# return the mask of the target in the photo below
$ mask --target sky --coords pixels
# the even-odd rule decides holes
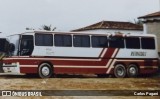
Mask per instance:
[[[25,32],[26,27],[36,29],[38,29],[42,27],[42,25],[51,25],[52,27],[56,27],[56,31],[68,31],[79,28],[96,23],[100,21],[106,20],[107,21],[125,21],[134,22],[134,19],[136,19],[141,16],[155,12],[160,10],[160,0],[0,0],[0,33],[0,37],[12,34],[18,33]]]

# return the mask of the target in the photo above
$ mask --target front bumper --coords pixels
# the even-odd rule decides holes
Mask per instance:
[[[4,73],[13,73],[20,74],[20,70],[19,63],[13,63],[11,64],[3,64],[2,68],[3,68]]]

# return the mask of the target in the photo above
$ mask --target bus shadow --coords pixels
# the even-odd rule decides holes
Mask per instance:
[[[93,75],[92,73],[92,75],[88,75],[87,73],[87,75],[83,75],[73,74],[74,75],[68,74],[58,74],[54,75],[50,78],[65,78],[63,79],[72,78],[109,78],[107,77],[97,77],[97,75]],[[0,79],[4,78],[9,79],[13,79],[17,78],[24,79],[22,78],[27,79],[43,79],[41,78],[36,74],[24,75],[26,74],[22,75],[6,75],[2,74],[4,75],[0,75]]]
[[[5,79],[13,79],[18,78],[22,79],[23,78],[28,78],[30,79],[34,78],[32,79],[39,78],[38,75],[0,75],[0,79],[4,78]]]
[[[117,79],[115,77],[111,75],[107,76],[98,77],[98,76],[93,74],[89,75],[88,74],[86,75],[75,74],[71,75],[72,74],[68,75],[70,74],[56,74],[58,75],[54,75],[50,78],[65,78],[63,79],[72,78],[84,78],[82,79],[87,78],[98,78],[96,79],[101,78],[114,78]],[[17,78],[24,79],[22,78],[27,79],[43,79],[41,78],[36,74],[34,74],[24,75],[26,74],[22,75],[6,75],[2,74],[4,75],[0,75],[0,79],[6,78],[7,79],[13,79]],[[135,78],[160,78],[160,71],[159,73],[147,75],[146,74],[144,75],[140,75],[137,77]],[[126,78],[128,78],[127,76]]]

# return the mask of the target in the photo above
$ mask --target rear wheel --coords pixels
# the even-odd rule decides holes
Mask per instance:
[[[127,73],[128,77],[137,77],[138,75],[138,67],[134,64],[130,64],[128,68],[127,69]]]
[[[117,64],[114,69],[114,73],[115,77],[120,78],[124,78],[126,75],[126,69],[124,65],[122,64]]]
[[[52,68],[50,64],[46,63],[42,63],[39,67],[38,71],[39,77],[44,78],[50,78],[52,75]]]

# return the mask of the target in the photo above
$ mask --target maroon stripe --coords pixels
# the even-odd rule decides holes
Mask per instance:
[[[62,60],[45,60],[48,61],[55,65],[69,65],[82,66],[86,65],[87,66],[104,66],[108,63],[109,59],[105,59],[108,58],[110,58],[114,52],[115,49],[109,48],[105,53],[105,54],[102,60],[100,61],[99,62],[97,58],[97,61],[91,61],[77,60],[64,60],[66,59]],[[39,59],[35,60],[31,60],[19,59],[12,59],[14,60],[10,59],[12,60],[5,60],[5,62],[9,63],[18,62],[22,65],[38,65],[42,62],[45,62],[42,60],[37,60]],[[104,58],[105,56],[106,58]]]
[[[82,66],[86,65],[87,66],[106,66],[107,62],[108,64],[109,59],[103,59],[100,61],[91,61],[75,60],[54,60],[50,62],[53,63],[55,65],[69,65]],[[19,62],[21,66],[22,65],[40,65],[38,64],[45,61],[41,60],[22,60],[15,59],[13,60],[5,60],[4,63],[12,63]],[[156,66],[158,65],[158,61],[152,61],[148,62],[142,61],[143,62],[129,61],[125,61],[125,58],[124,61],[118,61],[117,59],[116,63],[118,62],[122,62],[127,65],[129,65],[131,63],[136,63],[140,66]],[[49,59],[48,61],[50,61]]]
[[[58,74],[70,73],[74,73],[78,74],[76,73],[81,74],[85,74],[83,73],[87,74],[94,73],[94,74],[105,73],[107,69],[105,68],[56,68],[55,67],[54,72]]]
[[[115,50],[115,48],[108,48],[103,58],[103,59],[110,58],[111,58],[111,57],[113,54]]]
[[[119,51],[119,49],[118,49],[115,55],[114,57],[113,55],[113,59],[109,65],[108,69],[110,67],[113,62]],[[110,70],[109,75],[112,71],[112,68],[111,71]],[[114,65],[116,62],[113,64]],[[107,72],[107,71],[106,70],[106,72]]]
[[[23,73],[37,73],[38,72],[38,68],[36,67],[20,67],[20,72]]]
[[[100,59],[103,52],[104,52],[105,48],[103,48],[99,56]]]
[[[122,61],[118,61],[117,59],[116,63],[120,62],[125,64],[127,66],[132,63],[135,63],[139,65],[140,66],[158,66],[158,61],[153,61],[150,63],[147,62],[146,64],[144,61],[139,62],[133,61],[124,61],[126,60]]]
[[[147,69],[143,68],[145,69],[140,69],[140,74],[152,74],[157,72],[159,70],[156,68],[149,68]]]

